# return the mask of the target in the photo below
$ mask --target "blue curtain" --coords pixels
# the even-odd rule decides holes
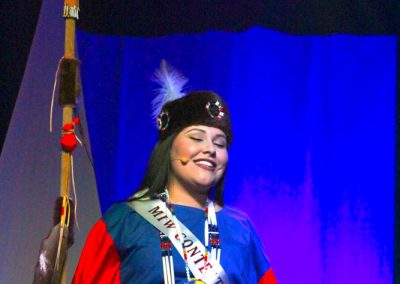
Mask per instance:
[[[393,273],[395,91],[396,82],[396,38],[387,36],[293,36],[259,28],[253,28],[243,33],[211,32],[188,35],[175,35],[157,38],[136,38],[96,35],[82,32],[78,34],[79,53],[82,65],[83,90],[99,195],[103,213],[113,202],[124,199],[134,191],[141,181],[149,155],[157,139],[156,126],[150,115],[155,86],[151,78],[161,59],[165,59],[189,78],[189,90],[211,89],[219,93],[228,101],[232,114],[234,137],[231,149],[226,188],[226,205],[241,208],[250,215],[262,239],[280,283],[392,283]]]

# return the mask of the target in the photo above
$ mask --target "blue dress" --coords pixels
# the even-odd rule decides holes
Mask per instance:
[[[159,234],[158,230],[149,223],[126,203],[119,203],[110,208],[103,217],[98,221],[89,234],[74,277],[73,283],[136,283],[147,284],[164,283],[163,276]],[[225,206],[223,209],[216,213],[221,243],[221,265],[226,273],[230,283],[276,283],[270,264],[264,252],[263,247],[248,216],[237,210]],[[180,205],[174,205],[174,212],[177,217],[198,239],[204,243],[204,210]],[[173,256],[176,283],[186,283],[185,263],[174,247]]]

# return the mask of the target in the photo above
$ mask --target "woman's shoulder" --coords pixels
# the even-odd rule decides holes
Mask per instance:
[[[111,219],[120,217],[126,215],[124,214],[129,214],[132,210],[128,205],[126,202],[117,202],[119,203],[114,203],[111,207],[107,209],[102,218],[105,219]]]
[[[252,222],[250,218],[246,213],[241,210],[237,208],[228,206],[224,206],[223,208],[218,215],[220,215],[220,219],[228,224],[233,227],[245,229],[251,231],[253,230],[253,226]]]
[[[225,206],[221,209],[220,213],[225,217],[229,218],[233,218],[237,220],[244,221],[250,221],[250,219],[248,215],[243,211],[237,208],[229,206]]]
[[[140,222],[142,218],[141,217],[130,205],[129,207],[129,202],[120,202],[113,204],[105,213],[102,218],[102,220],[106,222],[109,226],[121,223],[123,223],[130,222],[128,223],[136,222]]]
[[[113,205],[107,210],[103,216],[100,221],[105,224],[107,232],[111,235],[114,241],[122,241],[121,236],[128,235],[132,235],[141,234],[143,231],[150,230],[153,226],[149,223],[138,213],[129,205],[129,202],[121,202]],[[120,243],[118,246],[122,246]]]

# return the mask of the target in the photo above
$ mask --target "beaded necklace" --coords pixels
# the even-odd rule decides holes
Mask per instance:
[[[215,209],[212,201],[207,200],[207,204],[205,209],[204,234],[205,246],[203,275],[207,268],[207,265],[210,259],[215,259],[218,263],[220,262],[221,250],[220,241]],[[160,231],[160,238],[163,268],[164,284],[171,284],[175,283],[172,250],[172,244],[169,238],[165,234]],[[166,189],[160,196],[166,207],[171,212],[181,245],[185,264],[186,275],[188,283],[206,283],[196,278],[192,278],[188,263],[188,258],[181,230],[174,211],[173,205],[170,201],[168,190]]]

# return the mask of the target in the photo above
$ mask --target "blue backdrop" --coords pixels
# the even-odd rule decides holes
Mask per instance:
[[[392,283],[393,273],[394,185],[395,90],[396,82],[396,38],[380,36],[292,36],[256,27],[241,33],[213,32],[189,35],[176,35],[159,38],[134,38],[96,35],[82,32],[78,34],[79,56],[82,62],[83,90],[99,195],[103,212],[114,202],[125,198],[132,193],[141,181],[149,154],[157,139],[157,131],[150,115],[155,86],[151,78],[161,59],[165,59],[188,77],[190,90],[211,89],[221,94],[231,107],[234,134],[227,177],[226,204],[239,207],[250,215],[264,243],[280,284],[301,283]]]

